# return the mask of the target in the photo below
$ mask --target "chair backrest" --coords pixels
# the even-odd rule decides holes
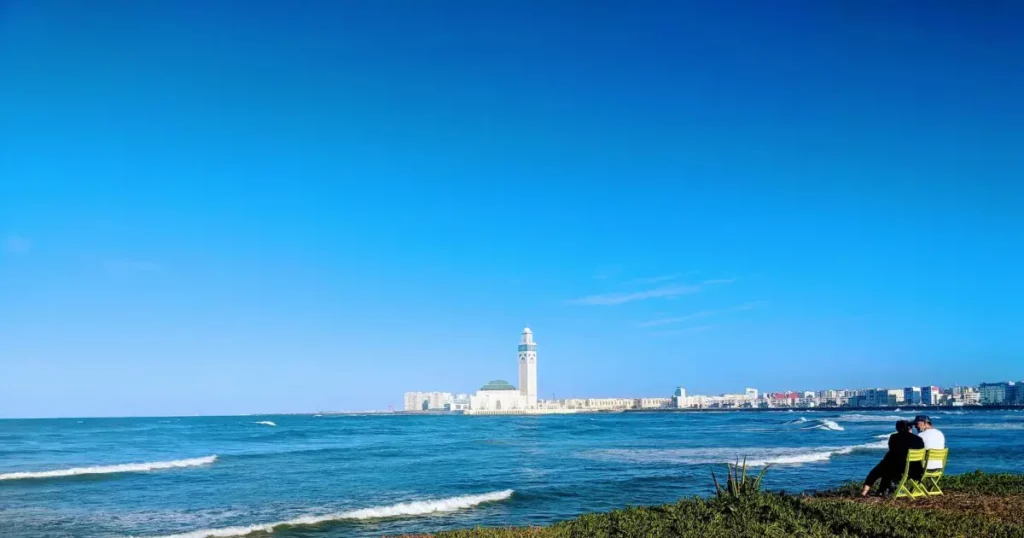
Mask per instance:
[[[945,467],[946,462],[948,455],[948,449],[927,449],[926,459],[928,462],[935,461],[942,461],[942,467]]]
[[[923,462],[926,457],[926,449],[909,449],[907,455],[907,462]]]

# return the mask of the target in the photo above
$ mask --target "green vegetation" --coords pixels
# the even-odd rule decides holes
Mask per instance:
[[[727,465],[727,484],[725,488],[721,487],[713,469],[711,472],[712,479],[714,483],[717,498],[750,496],[760,492],[760,485],[764,475],[770,467],[770,465],[764,466],[755,479],[749,478],[747,474],[746,458],[744,458],[742,464],[738,462],[734,465]]]
[[[755,479],[747,478],[745,465],[729,467],[729,478],[724,489],[716,484],[718,496],[706,499],[691,498],[663,506],[628,508],[601,514],[589,514],[545,528],[476,529],[439,533],[436,538],[596,538],[629,537],[801,537],[810,538],[829,537],[912,538],[935,537],[1024,537],[1024,475],[972,473],[945,477],[942,484],[947,495],[914,501],[876,498],[862,499],[852,494],[850,486],[812,496],[799,496],[758,491],[761,475]]]

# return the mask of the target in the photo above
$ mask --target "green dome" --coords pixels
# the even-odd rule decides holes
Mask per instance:
[[[516,388],[504,380],[492,380],[481,388],[480,390],[488,391],[505,390],[516,390]]]

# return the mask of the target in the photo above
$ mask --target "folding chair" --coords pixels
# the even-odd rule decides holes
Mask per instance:
[[[942,495],[943,493],[939,486],[939,481],[942,477],[945,468],[948,455],[948,449],[928,449],[926,453],[925,471],[921,481],[923,487],[928,495]],[[928,463],[933,461],[941,461],[941,467],[933,469],[928,469]]]
[[[928,493],[919,481],[910,478],[911,463],[920,462],[923,466],[926,455],[926,449],[912,449],[908,451],[904,472],[896,490],[895,498],[903,498],[908,497],[915,499],[928,496]]]

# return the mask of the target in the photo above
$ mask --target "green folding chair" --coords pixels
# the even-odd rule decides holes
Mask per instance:
[[[942,477],[945,468],[948,455],[948,449],[928,449],[926,453],[925,471],[921,481],[923,487],[928,495],[942,495],[943,493],[939,486],[939,481]],[[941,461],[941,467],[933,469],[928,469],[928,463],[933,461]]]
[[[928,496],[928,493],[919,481],[910,478],[911,463],[920,462],[923,466],[926,456],[926,449],[912,449],[908,451],[904,472],[895,493],[895,498],[904,498],[908,497],[915,499]]]

